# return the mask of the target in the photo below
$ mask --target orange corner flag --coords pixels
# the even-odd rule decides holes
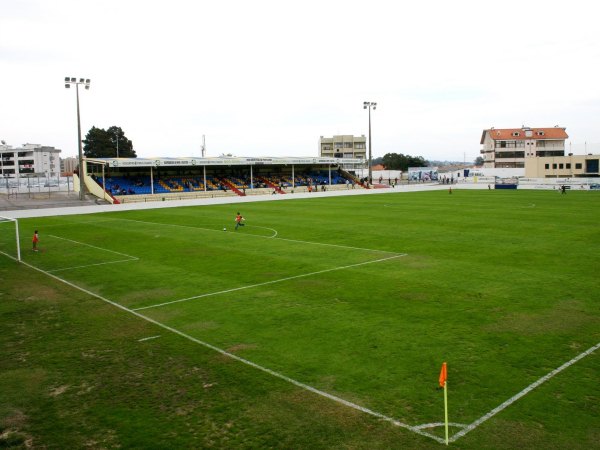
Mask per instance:
[[[446,383],[447,377],[447,366],[445,361],[442,366],[441,371],[439,377],[439,383],[440,387],[444,388]]]

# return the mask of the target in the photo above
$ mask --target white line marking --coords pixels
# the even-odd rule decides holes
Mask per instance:
[[[221,291],[203,294],[186,298],[161,303],[132,309],[132,311],[138,311],[183,302],[206,297],[228,293],[267,285],[291,280],[304,277],[340,270],[356,267],[369,264],[381,262],[405,256],[407,254],[400,254],[389,257],[355,264],[337,267],[309,273],[279,279],[251,285],[239,287]]]
[[[23,264],[73,288],[87,294],[146,321],[191,341],[221,354],[242,363],[308,391],[331,400],[338,403],[378,418],[399,427],[407,429],[423,436],[428,437],[444,445],[445,440],[439,437],[389,417],[377,412],[315,388],[248,360],[186,334],[178,330],[119,304],[61,278],[29,264],[23,261]]]
[[[146,321],[198,344],[245,364],[304,389],[349,407],[389,422],[396,426],[404,428],[423,436],[431,438],[441,444],[445,443],[444,439],[419,429],[424,426],[411,426],[387,416],[343,399],[300,382],[284,375],[228,352],[210,344],[188,335],[178,330],[101,296],[41,269],[22,261],[23,264],[30,268],[46,275],[73,288],[105,302]],[[454,442],[486,421],[537,387],[557,374],[600,348],[600,342],[533,383],[525,389],[451,437],[448,442]]]
[[[132,259],[120,260],[104,262],[102,263],[96,263],[84,265],[76,266],[69,267],[56,269],[48,270],[50,273],[75,269],[85,268],[95,266],[113,264],[125,262],[129,262],[139,260],[138,258],[134,258]]]
[[[480,425],[524,396],[528,393],[578,361],[594,352],[596,350],[600,348],[600,342],[584,352],[542,377],[524,389],[520,392],[503,403],[486,414],[469,425],[465,428],[454,435],[448,441],[453,442],[465,435]]]
[[[374,252],[393,254],[397,255],[400,253],[386,250],[372,249],[357,247],[343,245],[299,240],[278,237],[277,240],[307,244],[341,248]],[[167,226],[189,228],[197,230],[203,230],[222,233],[222,229],[216,229],[197,227],[186,225],[171,224],[143,221],[132,219],[115,218],[114,220],[118,220],[129,221],[146,224]],[[268,239],[273,237],[270,236],[265,236],[252,234],[236,233],[235,236],[242,236]]]
[[[69,239],[53,235],[47,235],[50,237],[56,238],[58,239],[67,241],[81,245],[87,246],[93,248],[104,251],[117,254],[123,256],[134,259],[138,259],[139,258],[133,256],[122,253],[108,249],[99,247],[89,244]]]
[[[49,235],[47,236],[86,246],[103,251],[125,256],[130,259],[104,262],[100,263],[95,263],[77,266],[73,266],[64,268],[54,269],[48,271],[49,273],[89,267],[103,265],[134,261],[140,260],[138,259],[140,258],[129,255],[111,250],[99,247],[94,246],[90,244],[85,243],[69,239],[53,235]]]
[[[2,251],[0,251],[0,254],[2,254],[14,260],[14,261],[18,261],[16,257]]]
[[[440,427],[445,426],[445,422],[438,422],[434,423],[431,423],[419,425],[414,427],[414,428],[419,429],[423,429]],[[450,422],[449,421],[448,425],[454,427],[463,428],[467,427],[467,425],[458,423]]]
[[[155,339],[160,337],[160,335],[154,335],[156,336],[152,336],[144,338],[139,339],[138,342],[142,342]]]
[[[278,238],[278,240],[307,244],[324,246],[341,248],[357,250],[385,253],[399,255],[404,256],[407,254],[400,254],[397,252],[387,251],[389,250],[369,249],[360,247],[356,247],[337,244],[324,243],[308,241],[299,240],[284,238]]]
[[[250,228],[260,228],[269,230],[275,233],[271,236],[264,236],[267,238],[275,238],[278,234],[277,230],[271,228],[259,226],[254,225],[250,225]],[[246,226],[248,226],[247,224]]]

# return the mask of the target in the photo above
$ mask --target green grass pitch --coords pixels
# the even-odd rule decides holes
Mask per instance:
[[[0,254],[2,330],[1,381],[0,406],[1,442],[52,448],[438,448],[443,434],[443,393],[435,387],[442,362],[447,361],[450,432],[452,437],[557,368],[600,343],[600,197],[597,192],[511,191],[455,191],[450,196],[446,191],[308,199],[19,219],[23,265]],[[450,443],[458,448],[598,448],[600,440],[600,350],[595,350]],[[32,230],[39,229],[41,253],[30,251]],[[234,231],[237,210],[246,217],[246,226]],[[10,237],[3,237],[0,250],[9,253]]]

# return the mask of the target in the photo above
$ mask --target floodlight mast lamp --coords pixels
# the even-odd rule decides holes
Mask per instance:
[[[76,88],[77,120],[78,132],[78,149],[79,179],[79,198],[81,201],[85,200],[84,189],[84,184],[83,155],[82,148],[81,129],[80,118],[79,95],[78,86],[83,84],[86,90],[90,88],[90,79],[81,78],[78,80],[73,77],[65,77],[65,88],[69,88],[74,84]]]
[[[377,102],[371,102],[365,101],[363,104],[363,109],[368,109],[369,123],[369,144],[368,167],[368,183],[372,183],[372,156],[371,133],[371,109],[376,110]]]

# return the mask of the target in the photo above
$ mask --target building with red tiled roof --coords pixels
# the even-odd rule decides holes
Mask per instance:
[[[533,128],[522,126],[521,128],[501,129],[492,128],[483,131],[480,143],[482,147],[480,152],[484,158],[484,168],[525,168],[525,158],[534,157],[546,157],[565,156],[565,142],[568,137],[565,128],[557,126],[549,128]]]

